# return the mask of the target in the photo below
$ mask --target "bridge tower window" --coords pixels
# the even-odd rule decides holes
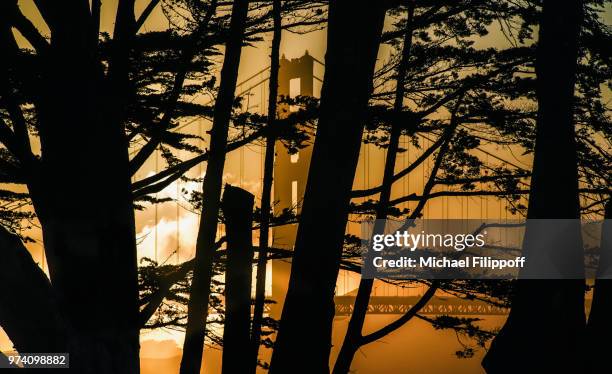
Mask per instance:
[[[290,155],[290,162],[293,163],[297,163],[299,160],[299,151],[295,153]]]
[[[291,193],[292,209],[294,214],[297,214],[298,194],[298,183],[295,179],[291,184]]]

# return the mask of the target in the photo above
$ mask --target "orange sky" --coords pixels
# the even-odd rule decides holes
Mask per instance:
[[[478,360],[456,360],[453,355],[456,342],[454,334],[435,332],[421,321],[405,327],[401,333],[367,347],[356,356],[356,361],[368,367],[376,362],[377,373],[398,372],[400,366],[385,366],[385,360],[390,359],[401,364],[401,370],[423,372],[423,362],[427,361],[427,372],[444,372],[452,362],[458,372],[477,372]],[[166,259],[170,262],[185,261],[193,255],[199,216],[190,210],[184,199],[179,199],[179,204],[167,203],[137,213],[137,229],[139,240],[139,256],[157,257],[160,262]],[[225,181],[250,190],[259,202],[263,149],[259,146],[250,146],[245,149],[230,153],[226,164]],[[443,198],[432,202],[424,212],[429,218],[439,218],[459,215],[475,218],[482,216],[506,216],[503,205],[493,199],[472,198],[468,199]],[[300,57],[306,49],[313,56],[322,61],[325,53],[325,29],[305,35],[284,32],[280,52],[289,58]],[[355,184],[356,188],[367,188],[380,184],[384,152],[370,145],[363,149],[360,157]],[[239,82],[269,64],[270,35],[266,35],[264,41],[243,49],[239,75]],[[428,165],[424,168],[417,169],[408,180],[397,184],[393,192],[396,196],[411,192],[420,192]],[[103,31],[111,32],[117,0],[103,1],[101,16]],[[48,33],[31,0],[20,0],[19,3],[23,11],[43,33]],[[143,31],[159,30],[167,27],[168,23],[158,8],[144,25]],[[180,333],[166,331],[145,332],[142,339],[171,339],[179,343],[183,341]],[[179,189],[200,189],[199,184],[184,184],[174,183],[161,192],[157,197],[169,196],[175,198]],[[138,180],[164,167],[163,161],[152,159],[134,176]],[[492,34],[481,41],[482,46],[501,46],[507,43],[493,27]],[[421,152],[412,149],[399,157],[397,169],[402,169]],[[207,121],[199,120],[183,129],[200,135],[210,125]],[[340,292],[352,290],[358,279],[353,275],[339,280]],[[339,344],[347,320],[338,319],[334,333],[335,345]],[[28,246],[37,260],[42,263],[42,246],[40,242]],[[530,157],[521,157],[512,160],[528,169],[530,162]],[[190,172],[190,176],[202,176],[205,168],[201,165]],[[369,317],[370,328],[388,317]],[[382,48],[379,54],[381,61],[387,58],[390,52],[388,48]],[[506,150],[489,148],[485,150],[498,154],[510,155]],[[316,66],[314,75],[323,78],[323,69]],[[137,8],[142,9],[147,1],[137,0]],[[494,325],[501,324],[502,320],[498,318],[487,322]],[[610,24],[612,11],[609,5],[606,19]],[[0,348],[5,348],[7,343],[0,335]],[[208,350],[207,355],[218,356],[218,352]],[[40,240],[40,234],[35,230],[31,235]],[[321,84],[315,81],[315,96]],[[257,101],[261,95],[256,93],[252,99]],[[186,158],[191,155],[183,152],[182,156]]]

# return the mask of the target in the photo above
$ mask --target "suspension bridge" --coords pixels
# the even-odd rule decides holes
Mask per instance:
[[[276,148],[273,195],[275,214],[279,214],[285,209],[292,209],[299,213],[301,200],[305,189],[312,147],[308,146],[291,155],[279,141]],[[507,220],[519,218],[510,213],[508,200],[487,196],[447,196],[429,201],[423,213],[425,218],[452,219],[470,219]],[[307,52],[301,57],[288,59],[283,55],[280,60],[279,81],[279,95],[290,97],[303,96],[318,97],[321,89],[324,64]],[[402,314],[411,308],[425,291],[427,286],[402,287],[377,281],[369,304],[369,314]],[[422,314],[477,315],[502,315],[506,313],[505,309],[484,302],[464,299],[439,293],[422,310]],[[237,84],[236,95],[242,98],[242,110],[266,115],[270,70],[269,66],[252,74]],[[369,189],[381,183],[385,150],[372,145],[364,144],[361,149],[354,189]],[[291,263],[281,260],[273,260],[270,267],[272,280],[269,295],[277,303],[268,306],[270,315],[279,318],[287,287]],[[360,275],[346,271],[341,271],[337,284],[336,297],[336,316],[351,315]],[[391,195],[404,196],[422,191],[430,174],[433,160],[428,160],[394,185]],[[234,157],[239,169],[239,185],[243,184],[245,169],[252,173],[257,169],[252,160],[260,160],[260,170],[263,166],[264,145],[241,148]],[[398,155],[397,166],[398,170],[404,169],[436,140],[424,134],[419,136],[421,145],[417,147],[411,140],[403,137],[400,145],[405,151]],[[293,224],[273,228],[271,245],[278,248],[293,249],[297,225]],[[487,165],[508,165],[521,168],[519,160],[513,161],[502,158],[481,146],[475,150]],[[359,232],[358,224],[349,223],[348,232]],[[404,202],[397,207],[401,209],[414,207],[414,202]],[[287,113],[296,109],[280,103],[280,107]],[[176,258],[179,258],[180,242],[177,238]],[[155,252],[157,258],[157,225],[155,231]],[[175,234],[178,238],[181,225],[177,222]],[[176,202],[177,219],[179,219],[180,203]],[[260,196],[261,190],[251,190],[256,196]],[[258,176],[260,181],[264,172],[259,171]],[[354,200],[362,203],[366,198]],[[157,223],[157,206],[155,216]]]

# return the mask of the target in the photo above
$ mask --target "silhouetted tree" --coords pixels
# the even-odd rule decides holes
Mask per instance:
[[[267,126],[270,131],[266,138],[263,174],[263,181],[260,210],[261,214],[259,240],[259,248],[257,266],[255,297],[251,335],[253,355],[253,365],[250,373],[254,374],[258,365],[258,355],[261,337],[262,322],[264,310],[266,281],[267,251],[269,238],[271,203],[276,138],[274,134],[274,126],[276,126],[278,93],[278,77],[280,61],[279,53],[282,29],[281,0],[273,0],[273,31],[270,60],[270,71],[267,122]]]
[[[609,370],[610,364],[605,349],[605,344],[601,344],[612,331],[612,321],[609,316],[612,309],[612,279],[610,279],[610,273],[612,269],[612,238],[609,236],[612,231],[612,199],[607,202],[601,233],[599,251],[600,249],[599,267],[597,273],[598,279],[595,280],[592,303],[587,326],[587,342],[592,343],[586,360],[589,373],[600,373]]]
[[[431,188],[420,196],[406,196],[395,199],[394,203],[405,201],[414,201],[418,204],[407,217],[414,219],[419,216],[426,200],[443,196],[497,196],[508,199],[513,212],[521,213],[524,209],[520,196],[528,193],[529,189],[519,189],[520,185],[528,185],[529,171],[518,168],[514,170],[489,165],[473,155],[464,153],[465,149],[475,149],[478,143],[523,146],[528,153],[532,150],[533,137],[531,124],[534,113],[529,110],[517,110],[506,104],[516,100],[529,101],[533,95],[533,88],[529,78],[525,79],[520,76],[530,69],[532,59],[530,49],[521,46],[529,35],[529,26],[534,13],[532,9],[525,10],[521,4],[498,2],[492,3],[478,2],[469,7],[459,2],[452,5],[460,9],[470,9],[468,13],[447,11],[445,4],[425,5],[422,15],[429,15],[413,22],[422,28],[428,19],[435,19],[434,24],[444,19],[446,14],[451,13],[447,28],[436,28],[436,36],[445,35],[446,30],[456,30],[455,35],[466,35],[460,25],[468,24],[478,31],[479,25],[497,18],[501,25],[509,24],[508,20],[519,16],[523,24],[516,34],[519,40],[514,41],[519,47],[493,53],[485,57],[490,51],[481,51],[483,64],[476,65],[478,70],[487,69],[486,64],[502,63],[498,72],[489,73],[469,86],[481,86],[479,93],[468,96],[462,118],[467,124],[479,122],[495,130],[491,131],[483,127],[464,126],[463,135],[453,141],[453,150],[445,158],[442,176],[430,174],[427,184],[433,183],[439,190],[432,193]],[[353,354],[359,346],[376,340],[397,329],[414,317],[433,295],[431,287],[416,305],[392,323],[365,336],[361,336],[361,328],[368,306],[368,291],[364,291],[372,282],[368,280],[361,280],[354,309],[345,340],[334,369],[338,372],[347,372]],[[461,44],[453,54],[446,55],[437,48],[428,47],[427,53],[420,52],[418,42],[409,71],[415,76],[409,74],[407,92],[411,90],[410,84],[415,84],[419,94],[427,89],[427,79],[420,79],[421,63],[430,69],[425,76],[436,75],[435,65],[430,61],[441,55],[440,61],[444,63],[444,69],[438,70],[450,72],[456,81],[464,74],[455,72],[448,65],[453,58],[462,61],[464,55],[474,53],[465,43]],[[490,282],[493,287],[481,288],[478,281],[444,282],[435,286],[442,291],[450,290],[461,297],[483,299],[499,305],[500,297],[506,302],[511,282]],[[444,142],[437,141],[405,169],[385,181],[384,175],[382,185],[366,190],[354,191],[356,197],[380,192],[381,198],[375,204],[371,199],[354,207],[354,213],[380,216],[380,202],[384,201],[385,187],[411,172]],[[380,125],[365,140],[387,149],[387,162],[393,152],[393,128],[380,134]],[[590,77],[581,81],[593,102],[599,103],[601,92],[594,88],[600,83],[591,83],[603,68],[598,64],[596,70],[585,69]],[[605,163],[585,150],[586,157],[580,158],[584,169],[606,169]],[[601,136],[599,123],[601,116],[595,115],[588,118],[593,122],[585,121],[583,132],[591,134],[597,139]],[[442,88],[451,85],[452,80],[437,78],[432,86],[438,96],[445,96]],[[484,342],[494,336],[491,332],[480,331],[476,336],[478,344],[484,347]],[[384,208],[384,213],[399,217],[407,212],[391,207]],[[444,44],[435,39],[425,39],[418,32],[415,37],[436,46]],[[475,19],[460,24],[451,18],[459,16]],[[606,187],[600,189],[580,190],[589,193],[605,193]],[[454,188],[461,187],[460,191],[439,191],[443,186]],[[473,353],[472,348],[461,353],[462,357],[470,357]],[[601,182],[593,178],[586,184],[595,187]],[[595,20],[591,20],[593,30],[602,30]],[[375,97],[391,99],[391,95],[376,93]],[[391,37],[398,37],[398,31],[392,30],[386,33]],[[463,61],[456,66],[469,66],[472,62]],[[598,110],[586,109],[588,113],[603,113]],[[421,125],[417,133],[425,131],[426,127]],[[595,200],[592,204],[596,207],[602,200]],[[429,103],[433,99],[424,99],[420,103]],[[438,327],[437,318],[431,321]],[[380,71],[391,71],[383,66]],[[451,318],[443,315],[446,323]],[[445,323],[448,328],[458,327]],[[597,107],[597,103],[586,108]],[[388,121],[394,117],[381,119]],[[478,331],[471,327],[468,331]],[[581,139],[589,138],[582,134]]]
[[[223,174],[230,121],[236,86],[241,53],[248,10],[248,0],[238,0],[233,3],[230,25],[230,33],[226,46],[221,74],[219,91],[215,105],[210,141],[209,156],[203,184],[203,194],[202,211],[196,248],[194,271],[189,302],[188,319],[181,363],[181,374],[194,374],[199,373],[201,367],[210,292],[210,285],[213,273],[213,260],[215,249],[215,239],[217,230]]]
[[[355,353],[361,345],[362,330],[366,315],[374,280],[361,278],[355,302],[355,306],[348,325],[344,341],[333,370],[334,373],[347,373]],[[399,147],[399,142],[402,131],[401,125],[397,119],[391,126],[389,142],[384,168],[382,186],[376,212],[376,220],[386,220],[391,194],[392,180],[395,170],[395,163]],[[397,115],[402,111],[404,100],[405,76],[410,55],[410,51],[412,44],[415,4],[410,1],[407,6],[407,15],[405,25],[405,31],[400,61],[397,70],[396,94],[394,100],[393,109]],[[375,225],[374,232],[378,233],[385,230],[378,221]]]
[[[481,2],[456,3],[451,6],[441,4],[420,6],[415,17],[414,12],[415,3],[408,2],[408,17],[402,24],[405,30],[404,40],[398,63],[392,61],[397,71],[392,78],[396,80],[392,107],[388,116],[378,119],[390,123],[374,127],[365,142],[371,142],[387,150],[382,184],[374,188],[354,192],[354,196],[366,196],[380,192],[378,201],[369,200],[362,204],[353,206],[360,215],[371,213],[378,219],[385,219],[388,215],[399,216],[409,213],[392,207],[403,199],[396,198],[392,203],[390,197],[393,184],[407,176],[431,157],[436,151],[435,161],[422,194],[414,199],[418,204],[406,217],[411,220],[420,217],[435,187],[441,186],[446,179],[451,185],[454,178],[474,175],[473,182],[489,166],[465,153],[479,145],[478,137],[470,134],[470,129],[466,128],[455,135],[456,128],[463,122],[481,121],[495,127],[493,117],[502,113],[508,118],[498,117],[497,127],[504,128],[513,116],[524,115],[519,111],[509,111],[507,107],[491,104],[500,93],[495,91],[512,79],[513,72],[527,60],[528,50],[520,48],[502,53],[492,50],[474,50],[465,39],[474,34],[482,34],[486,24],[496,18],[496,4]],[[334,369],[336,373],[348,372],[353,356],[359,347],[374,341],[395,330],[415,316],[434,294],[439,285],[432,286],[417,304],[391,324],[365,336],[361,333],[374,280],[362,278],[359,285],[355,304],[345,339]],[[421,133],[439,138],[412,163],[399,173],[395,173],[395,160],[398,153],[407,151],[399,148],[399,139],[402,134],[415,137]],[[438,119],[430,121],[426,118],[449,104],[454,106],[451,124],[441,128],[443,122]],[[490,181],[512,179],[526,175],[502,169],[487,177]],[[405,95],[415,101],[419,110],[404,109]],[[459,79],[462,69],[479,70],[483,75],[475,74]],[[457,100],[465,96],[470,91],[465,108],[456,113],[460,104]],[[457,47],[440,47],[447,39],[457,39]],[[413,89],[422,97],[416,101],[409,96]],[[416,39],[414,56],[411,52],[413,38]],[[398,32],[391,30],[386,35],[397,37]],[[513,14],[502,5],[503,14]],[[386,98],[386,93],[377,93],[376,97]],[[389,67],[383,66],[380,71],[390,71]],[[464,290],[468,295],[472,290],[467,286]],[[516,186],[511,182],[507,192]],[[473,18],[472,22],[458,21]],[[508,142],[505,136],[498,141]],[[406,78],[406,70],[413,75]],[[466,28],[464,24],[470,24],[472,28]],[[429,88],[431,92],[422,98]],[[456,179],[455,184],[463,183]]]
[[[555,2],[544,0],[542,7],[536,57],[536,91],[538,110],[533,167],[527,219],[576,219],[576,223],[572,226],[574,242],[571,250],[562,252],[555,248],[535,247],[531,241],[534,229],[528,222],[523,247],[532,256],[546,258],[550,261],[558,261],[562,274],[573,274],[573,270],[562,266],[568,263],[575,267],[583,267],[583,250],[580,235],[580,207],[578,186],[579,182],[574,120],[574,94],[578,57],[578,42],[584,11],[584,2],[579,0],[569,2],[561,6]],[[584,368],[584,330],[585,326],[584,303],[584,280],[560,280],[532,281],[519,280],[508,320],[493,342],[483,362],[485,369],[492,373],[514,372],[523,370],[534,371],[581,372]],[[533,308],[547,317],[543,319],[533,317]],[[533,339],[532,331],[538,331],[539,339]]]
[[[372,89],[372,79],[385,13],[384,5],[365,2],[357,4],[344,1],[330,3],[327,41],[326,68],[321,98],[320,114],[297,236],[288,291],[282,314],[279,331],[275,345],[270,369],[271,373],[283,373],[292,371],[296,362],[300,362],[300,370],[306,372],[328,372],[332,321],[334,316],[333,295],[342,252],[342,245],[350,198],[350,194],[358,158],[368,100]],[[361,25],[356,30],[355,24]]]
[[[403,26],[378,35],[383,12],[378,5],[334,4],[323,103],[321,107],[317,167],[310,177],[307,214],[300,218],[288,212],[276,218],[269,211],[274,139],[296,149],[306,136],[294,124],[312,121],[319,115],[315,100],[300,98],[286,102],[304,102],[304,110],[282,119],[276,118],[275,66],[278,60],[279,28],[317,29],[326,18],[326,1],[250,1],[242,39],[236,43],[232,7],[241,2],[151,0],[138,18],[134,14],[134,0],[120,0],[113,35],[99,34],[101,1],[52,5],[36,0],[36,4],[52,35],[46,39],[12,0],[0,4],[0,45],[4,51],[0,64],[0,219],[0,239],[6,252],[0,264],[0,323],[20,352],[69,351],[74,370],[97,373],[138,372],[138,331],[142,328],[185,327],[190,290],[195,287],[189,337],[198,336],[185,354],[193,372],[200,370],[203,336],[220,345],[224,342],[205,325],[224,323],[207,315],[224,315],[223,284],[213,276],[225,272],[225,238],[215,241],[222,166],[228,152],[264,137],[267,144],[261,212],[259,259],[257,297],[252,334],[253,358],[248,370],[255,368],[258,344],[270,344],[256,335],[271,321],[263,317],[266,258],[291,258],[291,252],[267,247],[268,227],[302,219],[286,316],[273,370],[288,372],[303,355],[295,349],[306,344],[314,360],[306,365],[315,372],[328,367],[333,289],[338,269],[359,271],[359,261],[347,242],[340,258],[346,213],[416,218],[427,201],[444,196],[499,196],[511,202],[515,211],[524,211],[520,197],[527,194],[528,169],[489,166],[470,153],[481,143],[521,145],[526,152],[532,152],[534,111],[510,109],[503,101],[535,101],[531,65],[520,61],[531,53],[529,48],[510,48],[502,53],[472,49],[470,37],[486,35],[486,23],[498,17],[508,38],[529,39],[529,27],[536,23],[538,2],[416,1],[416,28],[405,85],[393,91],[377,90],[366,112],[367,88],[396,74],[399,58],[370,75],[379,40],[393,44],[406,33]],[[579,38],[573,118],[576,128],[576,156],[583,214],[602,214],[602,202],[609,197],[609,151],[599,137],[610,140],[610,126],[600,86],[609,76],[609,34],[594,15],[600,0],[587,4]],[[137,277],[133,210],[165,201],[152,195],[185,176],[188,170],[209,160],[207,191],[193,194],[192,200],[205,214],[198,259],[175,265],[162,265],[146,259]],[[200,93],[216,96],[215,71],[223,43],[232,42],[225,56],[235,70],[241,46],[260,41],[265,32],[274,32],[268,116],[247,113],[233,96],[236,80],[222,77],[217,103],[194,100]],[[370,200],[349,205],[348,198],[362,123],[368,124],[365,142],[388,148],[388,161],[400,154],[398,130],[424,151],[413,164],[397,173],[388,172],[381,186],[350,193],[351,199],[381,194],[380,201]],[[455,295],[504,303],[510,290],[506,283],[452,282],[433,283],[416,307],[391,324],[359,341],[375,341],[414,317],[467,334],[475,334],[473,320],[449,318],[427,319],[417,313],[438,288]],[[440,160],[423,193],[391,198],[388,188],[431,157]],[[23,247],[31,219],[40,220],[51,278],[51,283]],[[181,131],[185,119],[211,119],[215,122],[209,150],[193,145],[201,137]],[[172,24],[166,31],[140,33],[144,22],[159,4]],[[447,121],[427,116],[453,106],[461,96],[463,103],[453,117],[464,127],[446,135]],[[158,151],[167,165],[154,175],[130,181]],[[599,281],[591,326],[601,323],[606,297],[605,284]],[[16,304],[16,291],[24,289],[34,298]],[[472,69],[489,71],[470,81],[465,74]],[[514,34],[514,13],[525,24]],[[16,42],[15,29],[27,40],[26,48]],[[417,203],[412,212],[397,208],[407,202]],[[182,160],[175,151],[191,152],[196,156]],[[420,135],[438,139],[426,148]],[[363,317],[368,298],[361,297],[359,310]],[[489,339],[490,333],[478,331],[477,339]],[[489,75],[502,65],[508,71]],[[358,32],[349,16],[360,21]],[[194,278],[195,262],[202,261]],[[395,101],[393,108],[379,103]],[[543,90],[538,81],[538,101]],[[321,237],[326,251],[319,251]]]
[[[19,232],[24,220],[37,218],[41,225],[51,280],[50,292],[34,279],[26,285],[31,295],[49,295],[55,302],[41,300],[39,312],[50,316],[59,314],[62,318],[49,320],[62,324],[47,328],[31,321],[32,330],[21,329],[13,309],[4,308],[1,323],[20,352],[29,352],[26,342],[59,342],[62,337],[40,336],[52,331],[65,331],[64,347],[39,347],[38,352],[71,352],[71,367],[82,372],[138,373],[138,352],[139,330],[155,310],[155,302],[139,313],[134,214],[135,202],[157,202],[149,195],[159,191],[209,156],[205,153],[186,161],[177,160],[170,150],[201,151],[189,142],[197,136],[177,132],[177,119],[210,115],[212,106],[190,102],[189,97],[198,91],[214,91],[210,58],[219,54],[214,46],[225,42],[227,25],[220,23],[213,7],[203,6],[203,16],[194,20],[195,31],[187,35],[171,31],[138,33],[158,2],[153,0],[137,19],[133,1],[121,0],[118,7],[112,38],[100,32],[100,1],[52,5],[42,2],[34,2],[50,32],[50,39],[44,37],[13,1],[3,2],[0,11],[0,43],[4,52],[0,77],[0,129],[2,181],[11,185],[0,193],[3,202],[0,217],[4,226]],[[168,168],[152,176],[131,182],[131,178],[158,148],[168,163]],[[228,145],[228,150],[236,149],[261,135],[255,132]],[[17,44],[13,28],[25,37],[27,49]],[[16,273],[2,271],[8,277]],[[28,271],[36,274],[37,267]]]
[[[251,297],[252,283],[253,250],[252,239],[252,227],[254,196],[247,191],[226,184],[223,195],[222,207],[227,235],[226,273],[225,300],[226,307],[223,337],[223,345],[222,368],[223,373],[246,373],[252,366],[249,360],[250,354]]]
[[[57,302],[57,310],[51,310],[53,303],[40,301],[49,308],[38,311],[51,315],[60,314],[62,325],[51,328],[40,327],[33,330],[14,330],[11,338],[17,341],[57,341],[57,337],[40,335],[59,330],[65,331],[67,336],[62,346],[39,347],[39,351],[71,353],[73,370],[94,373],[135,373],[139,371],[138,291],[137,286],[136,247],[127,139],[123,130],[127,102],[133,92],[129,84],[129,45],[138,29],[134,11],[134,1],[120,1],[117,10],[112,50],[109,54],[108,65],[104,67],[98,59],[97,29],[96,1],[91,10],[88,2],[52,4],[40,1],[34,2],[52,34],[47,41],[21,12],[16,1],[2,2],[0,23],[3,54],[9,69],[3,70],[2,105],[9,117],[12,128],[2,120],[1,142],[11,154],[11,163],[27,188],[42,230],[52,284],[52,294]],[[19,29],[35,50],[34,57],[18,49],[11,27]],[[34,126],[40,140],[41,156],[35,155],[30,144],[29,126]],[[23,285],[30,295],[42,295],[40,288],[43,283],[34,283],[38,277]],[[1,324],[9,324],[11,320],[6,318]],[[27,352],[26,345],[16,347]],[[107,276],[112,267],[113,275]]]

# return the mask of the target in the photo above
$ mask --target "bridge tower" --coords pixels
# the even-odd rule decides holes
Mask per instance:
[[[293,209],[296,214],[300,213],[301,202],[304,194],[312,151],[311,145],[301,149],[295,154],[291,155],[282,143],[277,141],[274,173],[273,198],[275,215],[281,214],[284,209]],[[313,86],[314,82],[313,70],[314,60],[307,50],[301,58],[288,59],[283,55],[280,60],[278,83],[279,87],[278,96],[314,96]],[[270,308],[270,313],[273,318],[279,318],[287,289],[291,265],[288,260],[273,260],[272,265],[272,298],[277,302]],[[273,247],[288,249],[293,249],[297,230],[297,223],[273,228]],[[278,107],[279,118],[285,117],[291,112],[292,108],[284,103]]]

